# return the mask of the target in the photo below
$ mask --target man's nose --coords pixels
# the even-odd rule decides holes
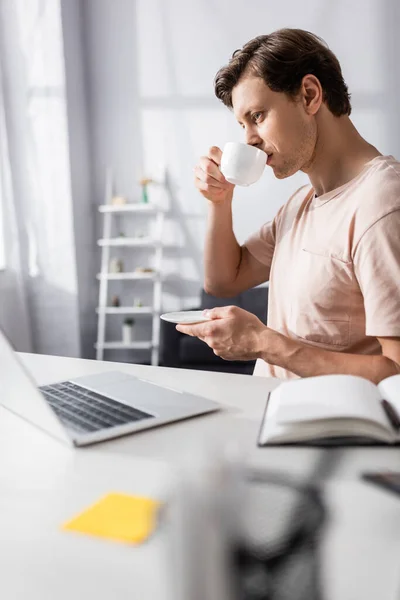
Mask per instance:
[[[259,147],[262,145],[262,140],[255,130],[247,129],[245,133],[245,142],[250,145],[254,146]]]

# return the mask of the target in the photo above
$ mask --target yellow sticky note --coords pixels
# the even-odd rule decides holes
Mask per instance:
[[[77,532],[106,538],[123,542],[140,543],[147,539],[153,530],[155,525],[157,509],[161,503],[148,498],[118,493],[110,493],[63,526],[64,530]]]

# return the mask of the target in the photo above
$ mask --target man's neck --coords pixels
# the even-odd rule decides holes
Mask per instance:
[[[318,122],[318,136],[313,158],[308,166],[304,171],[309,177],[316,194],[320,196],[333,190],[350,181],[360,173],[365,164],[380,154],[378,150],[362,138],[348,117],[335,117],[328,111],[322,115]]]

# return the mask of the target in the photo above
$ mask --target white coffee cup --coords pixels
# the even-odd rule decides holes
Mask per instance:
[[[253,184],[260,178],[264,170],[267,160],[268,155],[262,150],[250,145],[243,143],[229,142],[224,145],[220,168],[227,181],[235,185],[246,186]]]

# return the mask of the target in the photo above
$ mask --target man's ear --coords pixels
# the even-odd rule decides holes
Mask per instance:
[[[301,99],[303,103],[304,108],[307,114],[311,115],[315,115],[320,108],[323,101],[323,92],[321,84],[318,78],[311,74],[303,77],[301,85],[300,92]]]

